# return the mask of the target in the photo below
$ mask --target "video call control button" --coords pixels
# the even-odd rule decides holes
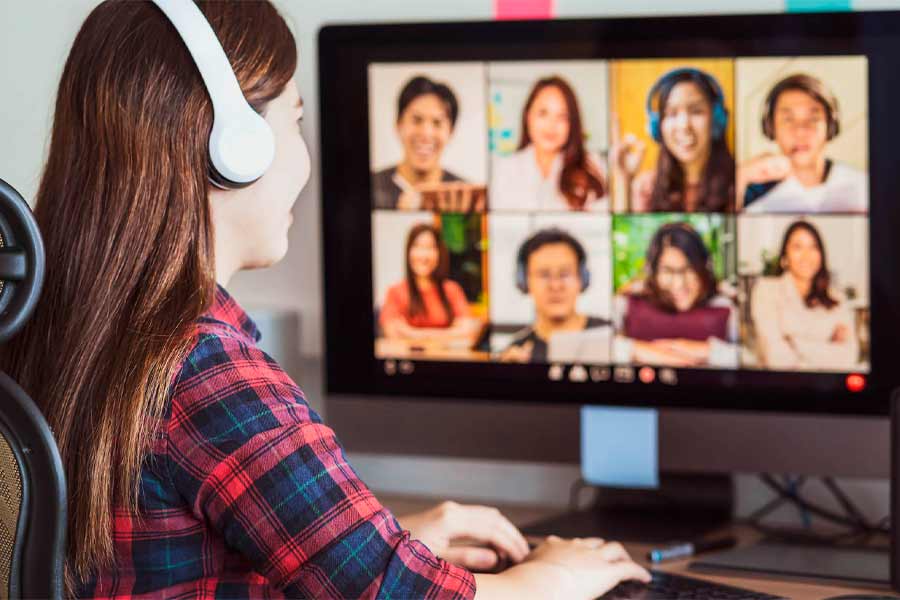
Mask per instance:
[[[635,380],[635,373],[633,368],[629,367],[615,367],[613,375],[615,381],[619,383],[633,383]]]
[[[605,382],[610,380],[612,376],[612,370],[608,367],[595,367],[590,367],[590,377],[593,382]]]
[[[852,374],[847,376],[846,381],[846,386],[848,390],[853,393],[858,393],[863,391],[866,387],[866,380],[865,376],[858,374]]]
[[[409,361],[404,360],[399,363],[399,372],[404,375],[408,375],[414,373],[415,367],[413,363]]]
[[[645,384],[649,384],[653,383],[656,379],[656,371],[650,367],[646,366],[639,369],[638,376],[641,382]]]
[[[580,365],[574,365],[569,372],[569,379],[571,382],[580,383],[588,381],[588,371],[584,366]]]
[[[548,378],[552,381],[561,381],[564,377],[564,367],[559,364],[554,364],[549,367],[548,373]]]
[[[675,370],[670,368],[663,368],[658,373],[660,382],[666,385],[674,386],[678,384],[678,379],[677,374]]]
[[[396,361],[392,360],[386,360],[384,363],[384,371],[386,375],[391,376],[395,375],[397,371],[397,366]]]

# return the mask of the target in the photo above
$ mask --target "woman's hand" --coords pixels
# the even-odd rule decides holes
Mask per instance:
[[[641,341],[635,340],[633,343],[632,358],[633,362],[640,364],[651,365],[661,365],[673,367],[681,367],[685,368],[699,365],[702,362],[692,355],[667,346],[669,341]]]
[[[665,339],[654,342],[657,346],[667,351],[672,352],[689,360],[694,361],[699,364],[709,364],[710,350],[711,345],[709,341],[700,341],[685,339]]]
[[[493,569],[503,559],[519,564],[529,553],[528,544],[518,529],[495,508],[483,506],[463,505],[452,502],[444,502],[431,510],[399,518],[400,525],[410,532],[412,538],[421,541],[436,555],[445,560],[471,570],[482,571]]]
[[[627,134],[618,141],[613,143],[610,149],[610,163],[614,169],[628,180],[633,179],[637,172],[643,159],[646,149],[646,144],[634,135],[635,134]]]
[[[649,583],[651,578],[649,572],[632,560],[622,545],[616,542],[608,543],[601,539],[595,538],[564,540],[555,536],[551,536],[531,553],[523,568],[531,564],[554,568],[559,574],[558,592],[557,597],[576,600],[581,599],[592,599],[602,595],[624,580],[636,580]]]

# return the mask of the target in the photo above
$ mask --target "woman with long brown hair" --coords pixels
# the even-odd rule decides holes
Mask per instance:
[[[646,147],[634,134],[628,134],[621,140],[614,140],[610,159],[612,167],[625,187],[629,210],[633,212],[735,212],[735,163],[727,142],[728,115],[721,87],[712,75],[695,68],[681,68],[667,72],[652,86],[648,95],[647,110],[651,136],[659,145],[659,154],[655,169],[638,173]]]
[[[756,338],[756,355],[760,367],[778,370],[848,371],[857,368],[860,353],[855,318],[844,297],[832,286],[832,275],[828,267],[826,250],[821,234],[811,222],[800,220],[789,225],[783,237],[775,277],[762,277],[756,283],[751,294],[751,312]]]
[[[457,342],[468,348],[474,344],[482,326],[481,321],[472,315],[464,291],[458,283],[449,278],[449,251],[438,228],[429,223],[421,223],[410,228],[405,247],[405,277],[403,281],[390,287],[382,305],[379,320],[386,338],[421,344],[435,344],[443,346]]]
[[[224,289],[235,271],[272,265],[285,255],[291,207],[309,175],[309,158],[297,125],[303,109],[293,78],[297,59],[295,41],[279,13],[266,1],[198,2],[228,58],[245,98],[272,128],[275,160],[260,180],[239,189],[217,189],[210,184],[210,132],[214,116],[208,92],[177,31],[152,2],[105,1],[92,11],[76,37],[61,78],[48,157],[37,199],[36,218],[46,240],[47,268],[43,299],[27,328],[2,353],[2,365],[39,404],[55,433],[69,482],[67,590],[76,597],[393,597],[472,598],[476,582],[483,597],[546,595],[563,588],[568,597],[594,597],[626,577],[647,577],[615,544],[551,541],[502,575],[477,575],[437,558],[435,554],[475,567],[479,562],[449,546],[454,537],[474,537],[519,563],[528,549],[516,529],[492,509],[447,504],[399,524],[356,476],[330,428],[310,409],[297,385],[257,345],[258,333],[252,321]]]
[[[537,80],[529,95],[522,113],[521,136],[517,152],[507,157],[499,157],[494,161],[490,197],[490,209],[495,210],[520,211],[607,211],[605,169],[601,160],[586,150],[581,114],[575,93],[569,84],[558,75]]]

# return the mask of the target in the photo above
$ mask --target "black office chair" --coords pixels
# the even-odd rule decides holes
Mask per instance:
[[[66,516],[66,491],[64,471],[56,444],[47,422],[31,398],[5,373],[0,372],[0,597],[19,598],[63,598]],[[38,299],[44,275],[44,250],[40,234],[28,205],[12,187],[0,179],[0,343],[5,342],[17,332],[31,315]]]

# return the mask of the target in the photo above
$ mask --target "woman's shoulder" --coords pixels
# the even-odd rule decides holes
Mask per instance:
[[[408,299],[409,295],[409,290],[407,281],[403,280],[389,286],[386,293],[386,297],[395,300],[401,300]]]
[[[172,402],[182,414],[189,415],[223,408],[242,418],[250,418],[248,411],[264,407],[269,409],[278,404],[283,409],[295,412],[294,417],[300,421],[318,421],[319,417],[311,411],[301,390],[276,360],[258,346],[257,339],[223,322],[201,321],[196,324],[187,350],[173,381],[171,392]]]
[[[465,298],[465,293],[461,285],[457,282],[449,278],[444,280],[442,286],[446,295],[450,297],[460,297]]]

